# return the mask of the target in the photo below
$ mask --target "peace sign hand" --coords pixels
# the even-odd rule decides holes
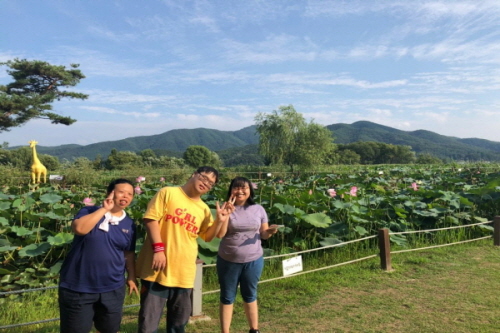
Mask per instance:
[[[229,201],[225,202],[221,207],[217,201],[216,203],[216,207],[217,217],[220,221],[224,222],[228,220],[230,215],[235,209],[234,205],[235,199],[234,197],[230,197]]]

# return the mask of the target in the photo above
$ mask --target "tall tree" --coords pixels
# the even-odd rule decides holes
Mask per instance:
[[[117,149],[113,148],[105,163],[107,169],[111,170],[116,169],[120,170],[121,169],[125,169],[132,166],[139,167],[143,166],[142,158],[134,152],[128,151],[118,151]]]
[[[219,157],[216,153],[211,151],[204,146],[196,145],[192,145],[187,148],[183,155],[183,158],[186,164],[194,168],[202,166],[207,165],[214,167],[220,167],[222,163]]]
[[[61,88],[75,86],[85,77],[78,68],[79,64],[71,64],[70,69],[66,69],[65,66],[58,66],[52,65],[46,62],[34,60],[32,61],[15,59],[0,63],[0,65],[8,67],[7,73],[13,77],[14,82],[4,85],[0,85],[0,132],[9,130],[14,127],[18,127],[35,118],[50,120],[54,124],[60,124],[69,125],[75,122],[75,119],[52,112],[52,103],[63,98],[78,99],[86,99],[88,95],[80,93],[63,90]]]
[[[293,106],[280,106],[279,110],[275,110],[270,114],[258,113],[255,119],[256,121],[257,131],[259,134],[259,151],[264,157],[269,164],[284,164],[289,166],[293,170],[294,165],[305,167],[323,163],[327,155],[331,153],[335,147],[333,143],[332,132],[325,127],[311,122],[307,123],[303,116],[295,110]]]

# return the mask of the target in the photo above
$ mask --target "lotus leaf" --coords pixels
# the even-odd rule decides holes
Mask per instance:
[[[7,252],[9,252],[17,249],[17,246],[5,245],[7,246],[0,246],[0,253]]]
[[[364,228],[360,226],[357,226],[353,229],[361,236],[363,236],[368,234],[368,231]]]
[[[0,225],[3,226],[7,226],[9,225],[9,221],[5,218],[4,217],[0,217]]]
[[[20,257],[34,257],[43,254],[50,249],[51,245],[49,243],[43,242],[45,243],[31,244],[23,248],[18,252]]]
[[[220,239],[216,237],[210,242],[206,242],[199,237],[197,239],[198,244],[200,247],[211,251],[217,253],[221,239]]]
[[[390,241],[395,243],[396,244],[400,246],[407,246],[408,244],[408,242],[406,238],[402,235],[390,235]]]
[[[58,203],[62,201],[63,197],[55,193],[47,193],[40,196],[40,201],[44,203],[51,204],[53,204]]]
[[[293,206],[286,204],[284,205],[279,203],[275,203],[273,207],[277,208],[281,213],[285,214],[294,215],[296,208]]]
[[[315,213],[313,214],[307,214],[303,216],[302,217],[303,220],[308,223],[318,228],[325,228],[329,226],[332,222],[331,218],[327,215],[323,213]]]
[[[74,235],[70,233],[58,233],[57,235],[53,236],[49,236],[47,239],[48,243],[53,246],[59,246],[71,243],[74,237]]]
[[[50,268],[50,273],[48,273],[52,276],[53,276],[59,273],[60,271],[61,265],[62,267],[62,262],[60,261],[58,262],[51,267]]]
[[[324,247],[343,243],[342,241],[337,238],[333,238],[327,237],[320,241],[320,245]]]
[[[16,233],[17,236],[22,237],[33,234],[33,231],[28,229],[24,227],[14,226],[12,226],[11,229],[11,231]]]

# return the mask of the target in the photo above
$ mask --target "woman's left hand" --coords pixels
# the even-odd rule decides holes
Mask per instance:
[[[266,231],[271,235],[273,235],[277,233],[278,232],[278,228],[279,226],[275,224],[271,224],[273,225],[270,225],[268,229]]]

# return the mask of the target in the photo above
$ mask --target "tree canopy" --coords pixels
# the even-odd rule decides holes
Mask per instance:
[[[311,122],[307,123],[303,116],[295,110],[293,106],[280,106],[279,110],[275,110],[270,114],[258,113],[255,119],[256,121],[257,131],[259,134],[259,152],[265,157],[267,164],[284,164],[290,166],[292,170],[294,165],[305,167],[309,167],[316,164],[322,164],[327,156],[333,151],[335,147],[333,143],[332,132],[325,127]]]
[[[186,164],[194,168],[196,168],[205,165],[209,165],[215,167],[221,167],[221,162],[219,156],[214,152],[210,151],[209,149],[204,146],[196,145],[192,145],[187,148],[183,155],[183,158]]]
[[[58,101],[64,98],[77,99],[86,99],[88,95],[80,93],[62,90],[63,87],[70,87],[75,86],[85,77],[78,68],[79,64],[71,64],[69,70],[64,66],[60,66],[52,65],[46,62],[35,60],[29,61],[25,59],[14,59],[0,64],[9,68],[6,72],[15,80],[7,85],[0,85],[0,132],[5,131],[9,131],[11,128],[23,125],[32,119],[48,119],[54,124],[60,124],[69,125],[75,122],[75,119],[52,112],[52,103],[57,100]]]
[[[410,146],[404,145],[396,145],[379,142],[360,142],[362,141],[338,146],[339,150],[342,152],[348,150],[356,153],[359,157],[359,162],[362,164],[411,164],[415,162],[415,152],[413,152]]]

